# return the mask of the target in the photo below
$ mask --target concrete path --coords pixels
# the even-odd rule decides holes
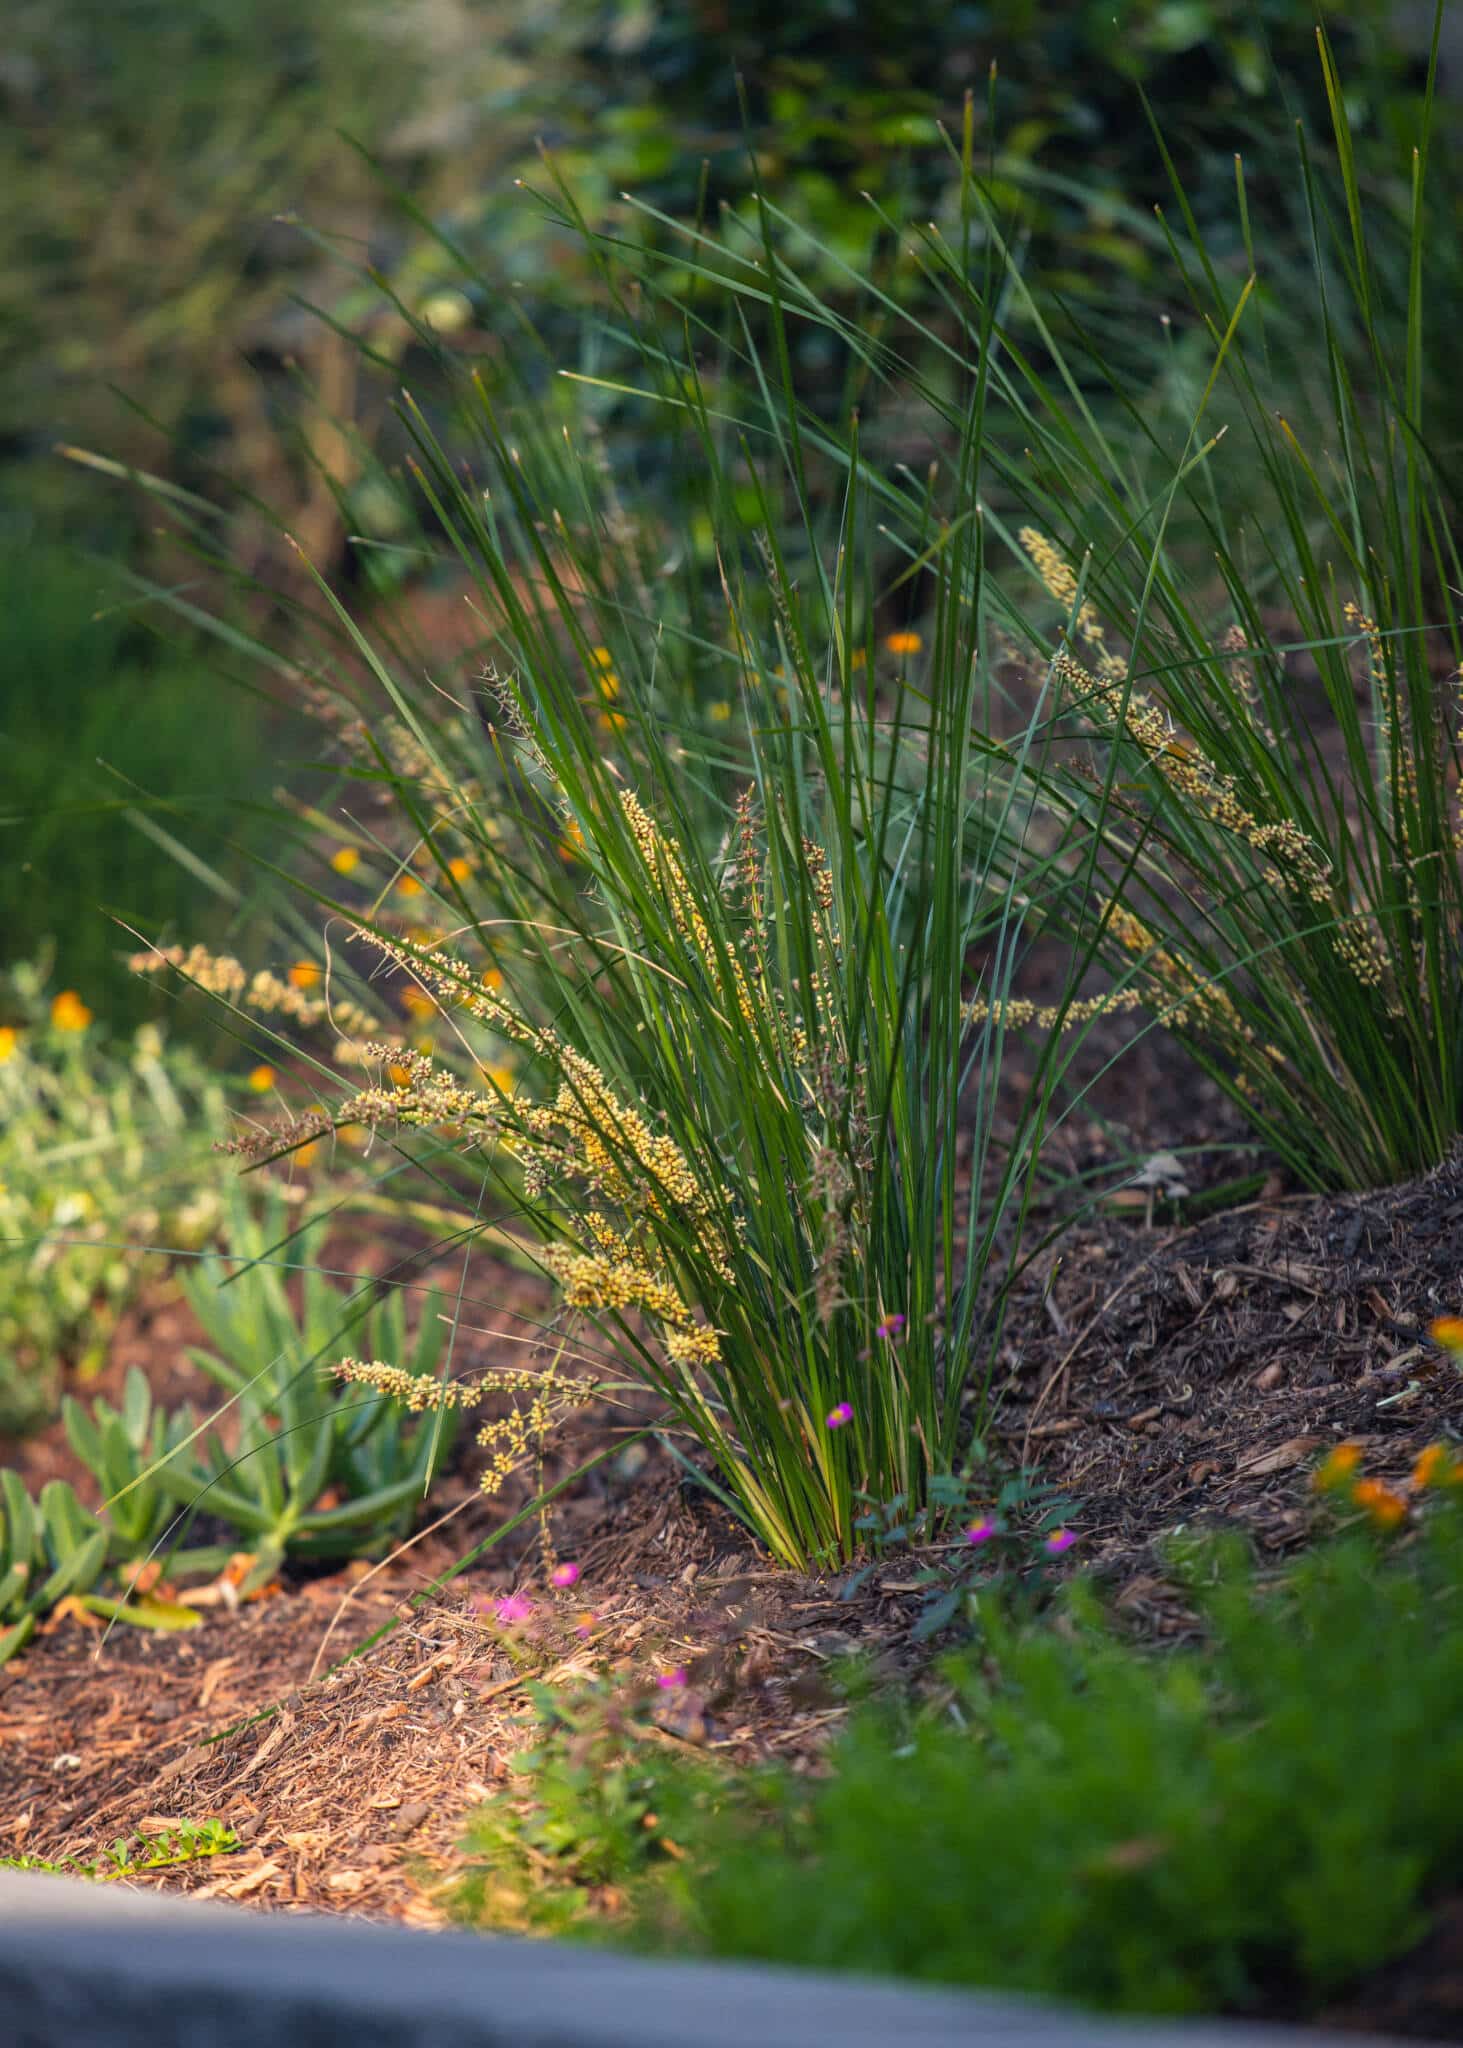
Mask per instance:
[[[274,1914],[50,1876],[0,1872],[0,2043],[5,2048],[814,2048],[928,2048],[953,2042],[991,2048],[1367,2048],[1366,2038],[1212,2023],[1190,2027],[1112,2022],[994,1998],[755,1967],[639,1960],[543,1942],[408,1930],[307,1914]]]

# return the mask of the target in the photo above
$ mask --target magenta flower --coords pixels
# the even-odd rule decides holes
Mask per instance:
[[[990,1517],[980,1517],[965,1532],[967,1542],[973,1545],[978,1545],[992,1539],[997,1533],[996,1525]]]
[[[497,1599],[493,1604],[493,1611],[496,1618],[501,1624],[513,1624],[527,1619],[533,1612],[533,1602],[524,1593],[514,1593]]]
[[[552,1573],[552,1582],[556,1587],[567,1588],[576,1584],[580,1576],[580,1566],[576,1563],[571,1561],[559,1564]]]
[[[837,1404],[826,1416],[826,1426],[831,1430],[835,1430],[852,1421],[854,1412],[850,1402],[844,1401]]]
[[[903,1313],[895,1313],[876,1325],[876,1335],[882,1338],[891,1339],[897,1336],[903,1331],[907,1319]]]
[[[671,1671],[657,1675],[656,1685],[663,1690],[672,1690],[684,1687],[688,1684],[688,1674],[685,1667],[679,1667]]]
[[[1053,1532],[1047,1537],[1043,1546],[1047,1554],[1055,1556],[1062,1554],[1073,1546],[1078,1540],[1076,1533],[1063,1528]]]

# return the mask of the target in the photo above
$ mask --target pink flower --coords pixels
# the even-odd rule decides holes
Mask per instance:
[[[851,1403],[844,1401],[837,1404],[826,1416],[826,1426],[831,1430],[835,1430],[852,1421],[854,1412]]]
[[[1051,1533],[1046,1539],[1043,1547],[1048,1554],[1055,1556],[1060,1555],[1072,1547],[1078,1539],[1075,1533],[1063,1527]]]
[[[658,1675],[656,1682],[658,1688],[665,1690],[672,1690],[684,1687],[688,1684],[688,1674],[685,1667],[679,1667],[671,1671]]]
[[[552,1582],[556,1587],[567,1588],[576,1584],[580,1576],[580,1566],[574,1562],[565,1562],[558,1565],[552,1573]]]
[[[527,1619],[533,1612],[533,1602],[524,1593],[514,1593],[497,1599],[493,1604],[493,1611],[499,1623],[512,1624]]]
[[[990,1517],[980,1517],[965,1532],[967,1542],[976,1545],[986,1542],[997,1534],[996,1525]]]
[[[895,1313],[876,1325],[876,1335],[882,1338],[891,1339],[899,1335],[906,1325],[906,1316],[901,1313]]]

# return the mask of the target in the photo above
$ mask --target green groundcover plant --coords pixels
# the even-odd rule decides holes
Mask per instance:
[[[116,1317],[147,1277],[162,1272],[162,1248],[194,1250],[213,1235],[222,1211],[209,1143],[225,1129],[225,1092],[190,1049],[168,1043],[156,1025],[142,1026],[129,1042],[111,1035],[78,990],[50,987],[45,965],[30,962],[0,975],[0,1116],[5,1132],[0,1158],[0,1434],[18,1434],[45,1421],[55,1410],[62,1369],[69,1362],[83,1378],[100,1364]]]
[[[774,1771],[741,1781],[652,1740],[632,1710],[565,1710],[527,1779],[528,1800],[516,1815],[485,1811],[469,1846],[482,1860],[461,1896],[463,1917],[585,1929],[651,1947],[1002,1988],[1138,2012],[1305,2011],[1408,1946],[1427,1928],[1429,1906],[1463,1874],[1463,1744],[1452,1708],[1463,1673],[1455,1611],[1463,1581],[1457,1454],[1440,1447],[1419,1466],[1408,1534],[1388,1553],[1373,1533],[1351,1529],[1269,1580],[1256,1575],[1236,1548],[1194,1549],[1175,1563],[1203,1617],[1203,1643],[1162,1653],[1127,1642],[1105,1622],[1089,1586],[1074,1582],[1054,1613],[1016,1620],[999,1600],[983,1604],[980,1653],[953,1653],[927,1705],[860,1707],[821,1780]]]

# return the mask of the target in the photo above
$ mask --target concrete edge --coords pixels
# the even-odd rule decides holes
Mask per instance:
[[[0,2035],[19,2048],[256,2048],[647,2048],[875,2048],[875,2044],[967,2043],[982,2048],[1366,2048],[1367,2037],[1232,2023],[1125,2022],[977,1994],[750,1965],[651,1960],[548,1942],[456,1932],[433,1933],[308,1913],[279,1914],[40,1874],[0,1872]]]

